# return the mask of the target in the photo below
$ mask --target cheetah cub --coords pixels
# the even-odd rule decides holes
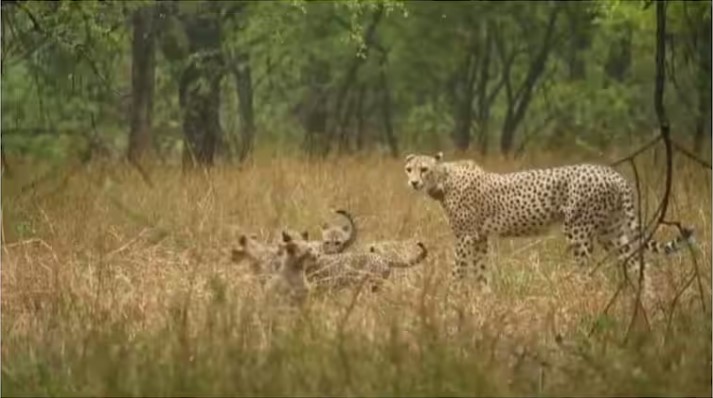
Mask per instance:
[[[247,262],[253,275],[263,278],[275,272],[279,269],[281,262],[280,258],[282,247],[282,243],[271,244],[259,241],[255,233],[249,236],[245,235],[241,235],[238,240],[238,247],[231,250],[231,260],[236,263]],[[303,240],[307,240],[309,236],[307,232],[303,232],[299,234]],[[287,233],[291,236],[297,236],[293,230]]]
[[[315,255],[310,245],[304,240],[291,236],[289,232],[283,231],[282,236],[282,241],[279,245],[280,259],[280,266],[278,271],[271,276],[266,286],[266,291],[270,297],[281,298],[286,298],[289,304],[298,305],[302,305],[308,296],[310,288],[305,276],[305,267],[308,262],[315,260]]]
[[[280,242],[274,243],[266,243],[258,240],[255,234],[248,236],[243,234],[239,238],[237,247],[231,250],[231,260],[236,263],[247,262],[253,274],[262,279],[278,271],[281,263],[280,258]],[[332,225],[324,223],[321,229],[321,240],[314,240],[310,241],[308,232],[304,231],[298,234],[293,231],[287,231],[290,236],[300,236],[312,249],[315,255],[340,253],[355,243],[357,232],[357,227],[350,213],[344,210],[335,210],[336,214],[343,218],[346,224],[342,225]]]
[[[323,289],[336,290],[357,284],[366,278],[373,292],[379,290],[384,281],[389,278],[393,268],[410,268],[422,262],[427,256],[428,252],[422,242],[416,242],[419,251],[416,255],[406,260],[383,254],[378,246],[372,245],[365,251],[358,251],[329,255],[318,256],[314,264],[314,268],[307,268],[307,279],[316,286]]]
[[[328,254],[332,254],[341,253],[349,247],[356,241],[357,233],[356,225],[351,214],[344,210],[339,209],[334,212],[339,215],[345,220],[347,224],[341,225],[331,225],[324,223],[321,230],[321,240],[314,243],[319,253]]]

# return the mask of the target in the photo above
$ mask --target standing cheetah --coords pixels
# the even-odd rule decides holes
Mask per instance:
[[[488,236],[512,237],[533,235],[556,223],[562,223],[567,242],[579,264],[584,264],[592,252],[593,237],[608,251],[617,247],[621,256],[627,256],[636,245],[638,230],[634,192],[624,177],[612,168],[600,165],[582,164],[501,174],[486,171],[472,161],[443,162],[441,152],[435,156],[409,154],[405,160],[405,170],[410,188],[423,192],[441,204],[456,239],[454,277],[460,279],[470,270],[478,282],[488,285],[485,261]],[[683,236],[664,244],[651,240],[645,245],[650,251],[670,253],[677,250],[681,242],[691,238],[692,230],[685,230]]]

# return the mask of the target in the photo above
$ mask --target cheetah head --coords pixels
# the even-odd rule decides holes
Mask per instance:
[[[424,190],[427,192],[431,192],[439,190],[440,178],[440,173],[439,166],[443,156],[442,151],[434,156],[409,154],[405,160],[405,171],[407,175],[409,186],[418,191]]]
[[[243,261],[249,262],[253,272],[258,273],[261,271],[260,262],[260,256],[269,249],[266,245],[258,241],[257,236],[253,234],[248,236],[243,234],[238,238],[238,247],[231,250],[231,260],[235,263],[240,263]]]
[[[322,238],[321,245],[322,251],[326,254],[334,254],[342,252],[349,240],[352,233],[349,226],[331,226],[324,224],[321,231]]]
[[[249,235],[241,234],[238,240],[238,247],[231,250],[231,257],[232,261],[237,263],[245,259],[250,259],[255,257],[255,253],[256,249],[259,250],[256,246],[262,246],[257,240],[257,236],[253,234],[248,236]]]
[[[279,246],[283,261],[283,269],[290,271],[302,271],[316,259],[316,256],[314,250],[307,240],[305,240],[302,236],[296,237],[291,233],[287,231],[282,231],[282,239]]]
[[[355,241],[356,237],[356,226],[352,217],[349,213],[344,210],[338,210],[335,212],[347,221],[348,225],[330,225],[326,223],[322,224],[321,234],[322,238],[320,243],[321,245],[320,250],[326,254],[335,254],[343,251]]]

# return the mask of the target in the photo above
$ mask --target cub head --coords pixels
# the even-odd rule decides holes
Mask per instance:
[[[332,224],[324,223],[321,228],[321,240],[318,241],[320,253],[329,254],[335,254],[343,252],[347,248],[355,241],[357,233],[356,225],[351,214],[345,210],[339,209],[334,212],[343,219],[344,223],[338,223]]]
[[[255,257],[256,245],[261,245],[257,240],[257,235],[252,235],[248,236],[244,234],[239,236],[238,243],[238,247],[231,250],[231,260],[234,262],[240,262],[246,259],[251,259]]]
[[[311,245],[302,236],[296,237],[291,233],[287,231],[282,231],[282,239],[279,245],[282,257],[284,269],[292,271],[300,271],[305,269],[310,263],[316,259],[314,251]]]
[[[408,178],[408,185],[415,190],[419,191],[423,190],[430,191],[438,189],[440,173],[438,167],[443,157],[442,151],[434,156],[410,154],[405,158],[405,172]]]
[[[243,261],[248,261],[253,272],[258,273],[262,272],[260,260],[262,253],[266,251],[266,245],[258,241],[256,234],[248,236],[249,235],[242,234],[238,239],[238,247],[231,250],[231,260],[236,263],[240,263]]]
[[[351,233],[351,228],[348,226],[331,226],[324,224],[321,230],[322,241],[321,244],[323,252],[327,254],[334,254],[342,252],[350,239]]]

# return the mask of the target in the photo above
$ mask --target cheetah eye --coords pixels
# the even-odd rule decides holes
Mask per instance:
[[[410,173],[412,169],[410,168],[412,167],[407,167],[406,170],[407,173]]]
[[[428,168],[426,167],[421,167],[420,169],[421,173],[424,173],[428,171]]]

